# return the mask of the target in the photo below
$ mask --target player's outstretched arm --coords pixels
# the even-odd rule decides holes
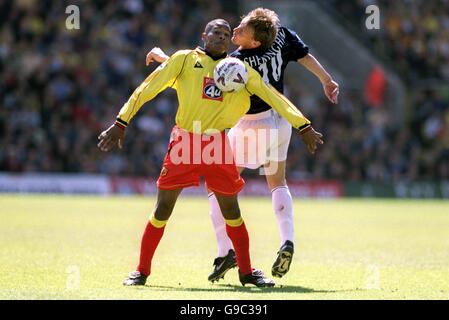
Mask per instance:
[[[122,149],[125,133],[125,129],[135,115],[145,102],[152,100],[157,94],[169,86],[182,71],[182,66],[185,59],[190,50],[181,50],[174,54],[167,62],[160,66],[148,76],[134,92],[128,100],[119,111],[116,122],[98,136],[99,141],[98,146],[102,151],[106,152],[111,150],[116,144]]]
[[[303,128],[310,124],[310,122],[295,105],[282,94],[275,89],[272,85],[265,83],[260,75],[252,67],[245,63],[249,74],[248,80],[246,86],[246,90],[250,95],[255,94],[275,110],[293,126],[294,128],[299,129]]]
[[[314,154],[318,146],[318,144],[324,144],[324,142],[322,139],[323,135],[320,133],[314,130],[314,128],[310,125],[305,128],[301,130],[300,131],[300,135],[303,142],[306,146],[308,150],[311,154]]]
[[[327,98],[334,104],[338,103],[339,84],[333,80],[331,76],[319,62],[314,56],[309,53],[305,56],[297,61],[304,66],[318,78],[321,82],[323,86],[324,92]]]
[[[295,128],[299,130],[301,138],[310,153],[314,154],[319,144],[323,144],[324,143],[322,139],[323,135],[312,128],[311,123],[292,102],[270,85],[266,84],[258,73],[247,64],[247,68],[249,72],[249,76],[246,88],[249,94],[255,94],[258,96],[274,109],[283,117]]]
[[[169,59],[169,56],[165,54],[163,50],[158,47],[154,47],[147,53],[146,60],[146,64],[147,66],[151,63],[155,61],[159,63],[162,63]]]
[[[121,150],[124,142],[125,134],[125,129],[117,122],[112,125],[98,136],[98,140],[100,140],[98,144],[99,149],[104,152],[109,152],[116,144]]]

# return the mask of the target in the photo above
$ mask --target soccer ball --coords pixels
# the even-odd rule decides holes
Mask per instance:
[[[240,90],[244,87],[248,80],[248,72],[244,63],[240,60],[236,58],[229,57],[222,60],[215,66],[214,71],[214,78],[215,84],[221,91],[226,92],[236,92]]]

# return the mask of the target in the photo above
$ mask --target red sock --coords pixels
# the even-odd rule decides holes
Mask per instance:
[[[246,227],[244,223],[237,227],[233,227],[227,224],[226,225],[226,229],[227,233],[233,244],[236,254],[237,264],[241,273],[244,275],[252,273],[252,269],[250,260],[249,247],[249,238],[248,233]]]
[[[136,270],[147,276],[149,276],[151,272],[151,264],[154,253],[163,235],[165,227],[157,228],[152,225],[151,221],[149,221],[144,232],[141,243],[140,259],[139,264]]]

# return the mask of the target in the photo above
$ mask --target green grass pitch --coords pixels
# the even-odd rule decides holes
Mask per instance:
[[[137,264],[141,235],[154,203],[154,197],[92,197],[0,195],[0,299],[249,299],[449,299],[449,201],[389,200],[310,200],[296,199],[294,203],[296,239],[296,251],[290,272],[283,279],[276,279],[276,287],[264,290],[240,286],[236,269],[231,270],[222,282],[211,284],[207,280],[216,251],[215,239],[208,213],[207,197],[189,198],[181,195],[153,261],[153,272],[145,287],[122,287],[122,280]],[[250,235],[252,264],[269,274],[280,243],[275,217],[271,208],[271,198],[240,198],[240,204]]]

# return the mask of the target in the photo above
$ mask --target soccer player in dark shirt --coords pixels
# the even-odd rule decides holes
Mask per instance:
[[[332,103],[337,103],[339,86],[317,60],[309,53],[309,49],[294,31],[278,24],[279,20],[275,12],[267,9],[258,8],[246,14],[238,27],[234,29],[232,41],[240,47],[230,55],[236,57],[248,63],[261,74],[265,82],[269,83],[279,91],[283,93],[284,89],[284,72],[289,62],[297,62],[302,64],[320,80],[323,86],[325,94]],[[268,186],[272,194],[272,204],[277,219],[281,237],[281,247],[272,268],[272,276],[283,277],[289,270],[294,250],[294,225],[292,205],[292,198],[285,177],[285,167],[291,134],[291,126],[274,110],[258,97],[254,95],[251,98],[251,107],[247,114],[230,131],[228,135],[232,145],[238,135],[244,134],[248,130],[258,130],[270,128],[278,129],[278,138],[270,143],[266,151],[267,157],[259,159],[251,164],[248,157],[256,151],[248,147],[234,152],[238,155],[243,152],[243,157],[236,157],[238,166],[254,169],[265,165],[265,174]],[[219,207],[214,203],[213,195],[209,196],[212,210],[211,215],[216,230],[222,230],[219,214],[215,213]],[[221,233],[216,239],[224,239],[219,253],[229,252],[231,243]],[[279,25],[274,41],[272,35],[273,25]],[[222,275],[222,271],[215,268],[212,277],[216,274]],[[237,160],[244,158],[243,162]]]

